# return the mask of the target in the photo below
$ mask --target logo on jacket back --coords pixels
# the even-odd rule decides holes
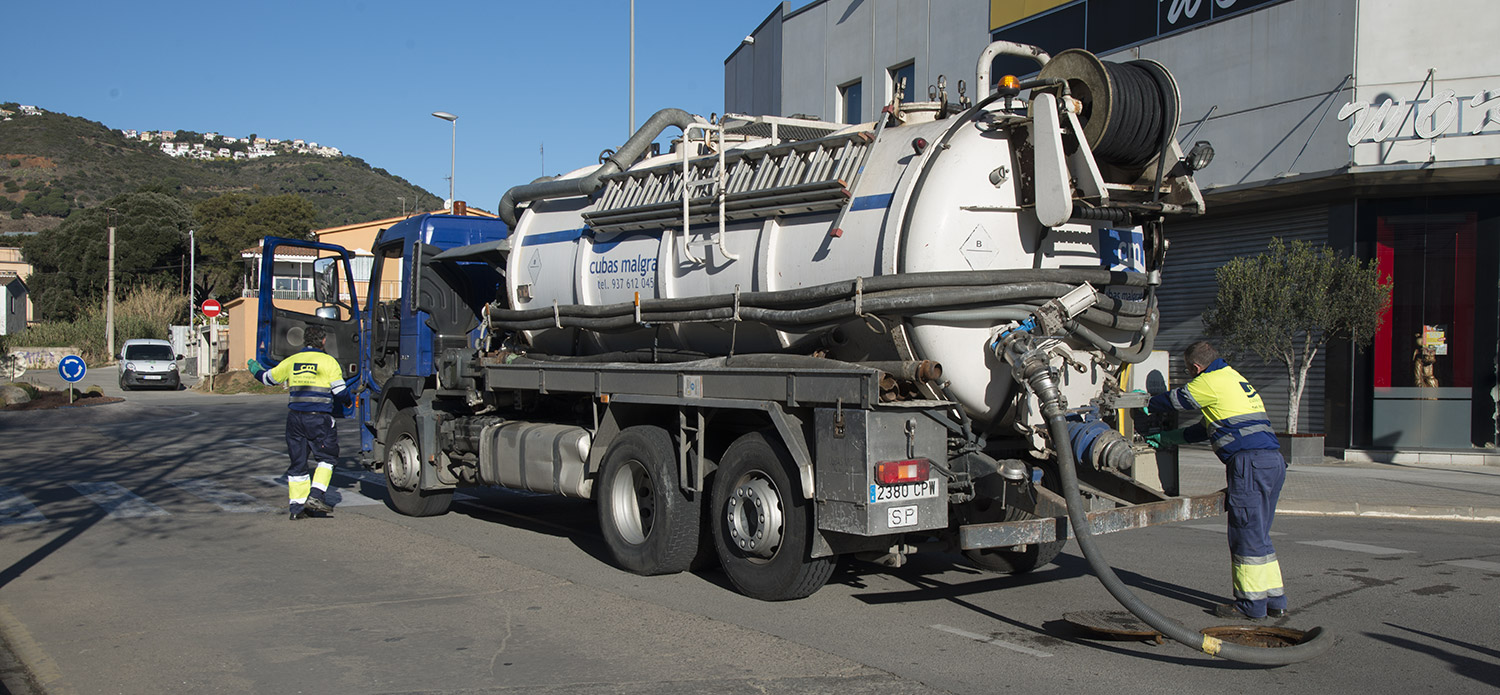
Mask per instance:
[[[318,371],[318,365],[315,363],[294,363],[292,371],[293,375],[315,375]]]

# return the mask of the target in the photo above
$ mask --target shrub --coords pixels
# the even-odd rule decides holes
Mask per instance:
[[[111,362],[116,357],[107,354],[106,318],[102,307],[92,307],[75,321],[52,321],[36,323],[14,338],[12,345],[34,347],[76,347],[85,362],[92,365]],[[169,325],[185,313],[185,304],[180,297],[163,288],[146,288],[135,289],[124,301],[116,304],[115,319],[115,345],[117,350],[126,340],[139,338],[168,339]]]

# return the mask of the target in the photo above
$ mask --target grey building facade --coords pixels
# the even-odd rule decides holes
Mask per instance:
[[[994,0],[823,0],[795,8],[783,2],[725,60],[725,112],[870,120],[895,93],[896,75],[909,75],[918,101],[944,76],[950,99],[956,99],[959,79],[972,99],[989,91],[975,86],[978,54],[991,39],[1034,44],[1052,53],[1079,46],[1114,62],[1150,58],[1170,67],[1182,88],[1180,141],[1211,141],[1217,157],[1198,177],[1210,209],[1203,218],[1172,224],[1158,348],[1175,351],[1201,336],[1201,314],[1215,292],[1214,270],[1232,257],[1260,253],[1273,237],[1322,243],[1375,262],[1391,284],[1393,305],[1372,345],[1362,350],[1335,342],[1318,357],[1299,411],[1302,432],[1324,432],[1330,452],[1381,459],[1497,456],[1497,343],[1500,339],[1500,166],[1500,54],[1490,48],[1500,31],[1500,14],[1488,0]],[[1237,365],[1260,387],[1275,420],[1289,408],[1286,369],[1248,356]],[[1003,56],[992,65],[991,76],[1035,71],[1035,65]]]

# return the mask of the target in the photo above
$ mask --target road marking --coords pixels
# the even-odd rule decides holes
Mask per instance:
[[[979,642],[990,644],[1021,653],[1041,658],[1051,657],[1053,654],[994,638],[939,624],[928,626],[932,629],[952,634]]]
[[[22,524],[41,523],[46,521],[46,517],[39,512],[31,501],[19,492],[7,487],[0,487],[0,526]]]
[[[1383,555],[1412,553],[1413,551],[1349,542],[1332,540],[1324,541],[1297,541],[1301,544],[1375,555]]]
[[[1187,528],[1215,532],[1227,535],[1227,525],[1203,524],[1197,524],[1195,525],[1184,525],[1181,527]],[[1272,531],[1269,536],[1285,536],[1285,533]]]
[[[109,518],[119,519],[168,516],[169,512],[138,496],[116,483],[110,482],[81,482],[68,484],[106,511]]]
[[[1447,561],[1443,564],[1446,564],[1484,571],[1500,573],[1500,563],[1477,560],[1458,560],[1454,561]]]
[[[271,507],[252,496],[241,492],[226,489],[219,483],[210,479],[185,479],[168,481],[173,485],[215,505],[225,512],[236,513],[260,513],[274,511]]]
[[[359,506],[380,505],[384,502],[363,495],[348,489],[333,487],[327,493],[330,497],[334,494],[338,495],[338,499],[329,499],[330,503],[336,506],[348,507]],[[256,480],[285,490],[287,482],[285,474],[277,476],[267,475],[251,476]]]

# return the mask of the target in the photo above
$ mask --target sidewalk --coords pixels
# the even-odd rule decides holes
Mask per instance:
[[[1325,458],[1325,463],[1297,465],[1289,467],[1278,510],[1281,514],[1440,519],[1500,522],[1500,467],[1471,464],[1435,464],[1346,462],[1333,458]],[[1225,485],[1224,466],[1206,446],[1185,446],[1180,449],[1181,490],[1183,494],[1200,494],[1220,489]]]

